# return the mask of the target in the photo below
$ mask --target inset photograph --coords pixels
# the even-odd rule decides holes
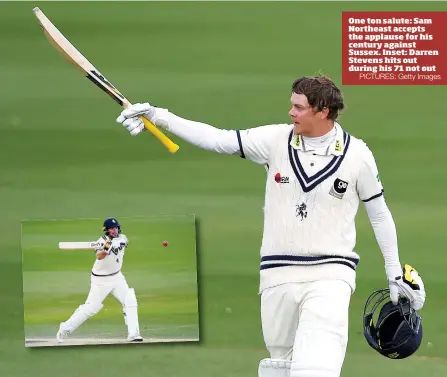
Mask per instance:
[[[154,217],[114,217],[89,219],[33,220],[22,221],[22,257],[25,346],[30,347],[177,342],[199,342],[199,313],[195,215],[164,216]]]

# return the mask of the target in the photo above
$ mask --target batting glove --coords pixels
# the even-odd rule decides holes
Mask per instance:
[[[142,132],[146,130],[143,122],[140,118],[140,116],[143,116],[152,122],[152,123],[157,125],[155,117],[156,113],[156,108],[148,103],[138,103],[133,105],[122,111],[116,121],[121,124],[129,131],[132,136],[136,136]]]
[[[105,243],[101,245],[101,248],[95,249],[95,253],[97,254],[101,254],[105,252],[108,254],[110,253],[110,249],[112,246],[112,239],[111,239],[108,237],[105,242]]]
[[[424,284],[418,273],[414,268],[407,264],[404,264],[402,271],[402,276],[397,276],[394,280],[389,280],[390,296],[391,301],[397,305],[399,296],[402,297],[406,297],[410,302],[410,306],[415,310],[420,310],[425,303],[426,295]]]

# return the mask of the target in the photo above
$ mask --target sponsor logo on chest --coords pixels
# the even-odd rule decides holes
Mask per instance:
[[[290,183],[290,179],[289,176],[282,176],[279,172],[275,174],[274,179],[276,183],[282,184],[286,184]]]
[[[342,199],[346,192],[348,187],[348,182],[345,181],[338,178],[336,178],[329,192],[329,194],[335,197],[335,198]]]

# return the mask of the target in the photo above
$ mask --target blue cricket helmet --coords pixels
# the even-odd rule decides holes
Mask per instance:
[[[104,221],[103,226],[103,230],[106,231],[111,228],[117,227],[120,233],[121,229],[121,227],[117,219],[115,218],[108,218]]]
[[[405,298],[400,298],[397,305],[393,304],[389,296],[389,289],[382,289],[374,292],[369,296],[366,302],[363,315],[364,336],[371,347],[385,357],[392,359],[403,359],[408,357],[415,353],[421,345],[423,333],[422,330],[422,319],[416,310],[411,308],[409,301]]]

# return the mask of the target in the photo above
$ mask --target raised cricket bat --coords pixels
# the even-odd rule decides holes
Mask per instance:
[[[96,241],[91,241],[89,242],[59,242],[59,248],[63,250],[74,250],[91,249],[95,249],[103,247],[104,245],[103,243]]]
[[[71,44],[37,6],[33,11],[41,26],[45,35],[49,41],[56,49],[67,61],[78,69],[91,81],[106,93],[120,105],[124,108],[131,106],[131,104],[121,93]],[[179,146],[171,140],[145,117],[141,116],[146,129],[150,132],[172,153],[178,152]]]

